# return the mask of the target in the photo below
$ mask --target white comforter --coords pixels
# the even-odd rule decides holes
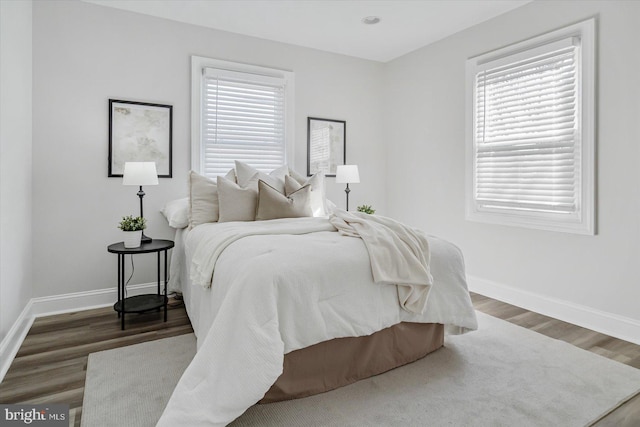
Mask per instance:
[[[178,384],[159,422],[158,426],[222,426],[231,422],[259,400],[281,374],[284,354],[329,339],[351,336],[364,336],[403,321],[444,323],[449,333],[460,333],[478,328],[466,286],[462,256],[454,245],[429,236],[431,255],[430,269],[433,279],[423,314],[406,312],[400,308],[396,286],[374,283],[368,252],[362,240],[340,235],[326,218],[301,218],[247,223],[204,224],[192,230],[186,240],[187,259],[191,259],[191,275],[202,287],[211,284],[212,315],[207,325],[199,324],[199,350]]]

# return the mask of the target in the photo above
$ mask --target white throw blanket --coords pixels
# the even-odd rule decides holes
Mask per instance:
[[[261,399],[282,372],[284,355],[289,352],[335,338],[368,335],[403,321],[445,324],[448,331],[461,333],[478,328],[465,282],[463,262],[459,249],[447,242],[430,237],[432,284],[424,313],[412,313],[400,308],[396,286],[374,283],[369,256],[363,240],[341,236],[326,218],[299,218],[249,223],[202,224],[190,231],[185,242],[187,259],[192,270],[197,267],[198,273],[193,275],[204,293],[193,304],[200,305],[200,320],[197,326],[198,352],[178,383],[158,424],[162,427],[187,426],[225,426]]]
[[[390,218],[362,213],[351,213],[337,208],[330,217],[330,221],[342,235],[361,238],[364,242],[369,254],[374,282],[379,283],[397,285],[397,289],[400,306],[407,311],[415,313],[423,313],[425,308],[429,290],[433,282],[429,267],[430,257],[429,245],[426,236],[420,231],[409,227]]]

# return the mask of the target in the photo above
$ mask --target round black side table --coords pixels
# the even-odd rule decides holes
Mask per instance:
[[[146,243],[142,243],[140,247],[134,248],[124,248],[124,242],[115,243],[108,246],[107,251],[118,255],[118,300],[114,305],[114,310],[118,312],[118,316],[121,317],[121,329],[125,330],[125,313],[140,313],[164,307],[164,322],[167,322],[167,284],[168,280],[167,267],[167,256],[168,250],[174,247],[174,242],[170,240],[154,239],[150,242]],[[145,254],[146,253],[157,253],[157,294],[145,294],[124,298],[125,292],[125,255]],[[161,293],[161,252],[164,252],[164,293]]]

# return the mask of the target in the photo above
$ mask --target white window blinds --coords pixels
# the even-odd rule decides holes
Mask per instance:
[[[476,209],[511,209],[577,215],[580,203],[580,162],[581,152],[580,133],[579,72],[577,66],[579,51],[578,39],[573,37],[510,57],[480,65],[475,81],[475,133],[474,138],[475,154],[474,163]]]
[[[595,234],[595,19],[590,19],[466,60],[466,188],[466,220],[584,234]]]
[[[234,160],[243,161],[262,171],[268,172],[284,164],[286,159],[285,128],[285,101],[286,79],[255,74],[211,68],[202,68],[201,160],[201,173],[207,176],[223,175],[234,167]]]

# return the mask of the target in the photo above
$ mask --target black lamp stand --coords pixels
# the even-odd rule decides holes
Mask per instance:
[[[140,217],[144,219],[143,212],[143,198],[145,194],[146,193],[142,190],[142,186],[139,186],[139,190],[137,194],[139,196],[140,200]],[[152,239],[144,234],[144,230],[143,229],[141,240],[142,243],[148,243],[152,241]]]
[[[347,183],[346,186],[345,190],[346,196],[346,211],[348,211],[349,203],[349,195],[350,191],[351,191],[349,187],[349,183]]]

